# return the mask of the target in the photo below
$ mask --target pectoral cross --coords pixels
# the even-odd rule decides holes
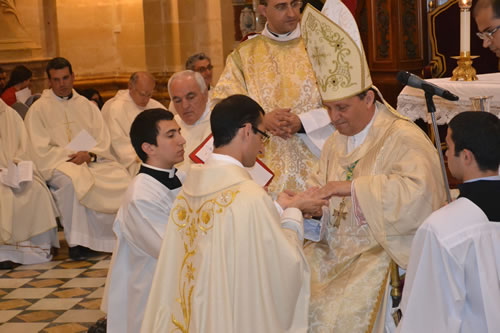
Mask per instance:
[[[68,142],[71,142],[72,134],[71,130],[69,126],[69,124],[73,123],[75,122],[69,122],[69,121],[66,114],[65,113],[66,122],[64,123],[66,126],[66,133],[68,138]]]
[[[346,218],[347,212],[344,212],[345,204],[345,198],[343,198],[340,204],[338,209],[334,209],[334,211],[333,215],[336,219],[334,225],[334,227],[339,228],[341,220],[347,219]]]

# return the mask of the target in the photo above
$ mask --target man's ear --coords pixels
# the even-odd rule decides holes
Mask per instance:
[[[367,91],[365,98],[365,102],[370,106],[374,104],[375,102],[375,92],[371,89]]]
[[[465,164],[467,165],[471,165],[471,164],[476,162],[474,154],[469,150],[467,149],[463,149],[461,152]]]
[[[141,148],[148,156],[154,153],[156,146],[146,142],[144,142],[141,144]]]

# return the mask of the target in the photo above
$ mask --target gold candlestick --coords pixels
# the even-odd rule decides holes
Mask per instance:
[[[477,80],[476,71],[472,65],[474,59],[479,56],[470,56],[470,9],[472,5],[472,0],[459,0],[458,4],[460,8],[460,56],[451,58],[457,59],[458,66],[453,70],[451,80],[454,81],[460,80],[469,81]]]

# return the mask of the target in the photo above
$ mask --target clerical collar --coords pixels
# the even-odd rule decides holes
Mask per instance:
[[[140,168],[139,173],[143,173],[148,175],[152,177],[158,181],[171,190],[173,190],[182,186],[182,184],[176,174],[177,170],[176,168],[170,169],[164,169],[156,167],[143,163]]]
[[[231,164],[239,166],[243,168],[245,168],[244,167],[241,162],[234,158],[228,155],[213,153],[212,153],[206,163],[210,163],[208,162],[212,160],[214,161],[223,162],[227,164]]]
[[[297,24],[297,27],[292,31],[285,34],[278,34],[270,31],[268,27],[268,24],[266,23],[265,27],[262,32],[262,35],[267,37],[276,41],[283,42],[292,40],[300,37],[301,35],[300,24]]]
[[[53,90],[52,91],[56,97],[60,100],[68,100],[72,98],[73,96],[73,91],[71,91],[71,92],[68,96],[62,97],[55,94]]]
[[[500,175],[495,175],[497,176],[491,176],[478,178],[472,179],[463,182],[465,183],[469,183],[478,181],[482,180],[491,181],[499,181],[500,179]]]
[[[375,119],[378,112],[378,108],[376,104],[375,106],[376,108],[374,114],[371,119],[367,126],[360,132],[352,136],[349,136],[347,142],[347,152],[348,154],[361,145],[365,140],[367,136],[369,131],[373,124]]]

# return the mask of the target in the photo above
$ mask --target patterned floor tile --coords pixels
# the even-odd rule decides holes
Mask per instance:
[[[22,286],[28,282],[32,280],[30,279],[20,279],[4,278],[0,278],[0,287],[1,289],[10,288],[18,288]]]
[[[16,316],[15,319],[21,320],[21,321],[34,323],[35,322],[51,322],[62,314],[59,312],[58,314],[56,311],[40,310],[42,311],[26,311]]]
[[[77,304],[83,300],[82,298],[62,298],[64,299],[56,298],[46,298],[38,301],[26,309],[29,310],[68,310],[72,308]]]
[[[10,322],[4,324],[0,326],[0,333],[12,333],[16,332],[29,333],[37,333],[39,332],[49,324],[47,323],[10,323]]]
[[[79,275],[85,271],[85,269],[54,269],[46,271],[37,277],[37,278],[43,279],[41,278],[73,278]],[[1,286],[0,284],[0,288],[2,288]]]
[[[65,283],[65,281],[58,279],[44,279],[40,280],[33,280],[29,282],[25,285],[25,287],[29,285],[30,286],[37,288],[40,288],[57,286],[61,285]]]
[[[64,262],[57,266],[59,268],[70,269],[81,268],[85,268],[93,265],[95,263],[93,263],[86,261],[70,261],[68,262]]]
[[[79,303],[73,308],[76,309],[80,309],[99,310],[100,308],[102,299],[97,299],[87,300]]]
[[[54,322],[85,322],[94,323],[101,318],[105,316],[104,312],[97,310],[68,310],[58,317]]]
[[[90,268],[94,269],[108,269],[110,264],[110,260],[103,260],[99,262]]]
[[[51,295],[61,298],[69,298],[85,296],[91,293],[89,292],[91,291],[80,288],[73,288],[69,289],[66,289],[58,290]]]
[[[69,323],[67,324],[56,324],[56,326],[48,327],[44,329],[41,333],[72,333],[87,332],[88,328],[88,327],[81,325],[83,324],[75,323]]]
[[[0,312],[0,323],[6,322],[8,321],[23,311],[24,310],[3,310],[1,311]]]
[[[16,299],[18,300],[0,301],[0,310],[9,310],[25,308],[32,305],[32,303],[26,300]]]
[[[24,270],[20,271],[11,271],[5,275],[11,278],[31,278],[40,275],[40,273],[39,271],[31,270]]]
[[[3,299],[38,299],[46,297],[48,295],[56,290],[56,288],[19,288],[14,290],[10,293],[4,296]]]
[[[94,292],[85,297],[88,298],[102,298],[104,293],[104,287],[96,289]]]
[[[105,282],[106,282],[106,278],[74,278],[62,285],[61,288],[73,288],[77,287],[88,288],[92,287],[96,288],[99,287],[104,286]]]
[[[26,270],[48,270],[53,268],[61,263],[63,261],[51,261],[49,262],[40,264],[28,265],[21,265],[14,269],[15,271]]]
[[[106,277],[108,272],[108,269],[92,269],[83,273],[82,275],[88,277]]]

